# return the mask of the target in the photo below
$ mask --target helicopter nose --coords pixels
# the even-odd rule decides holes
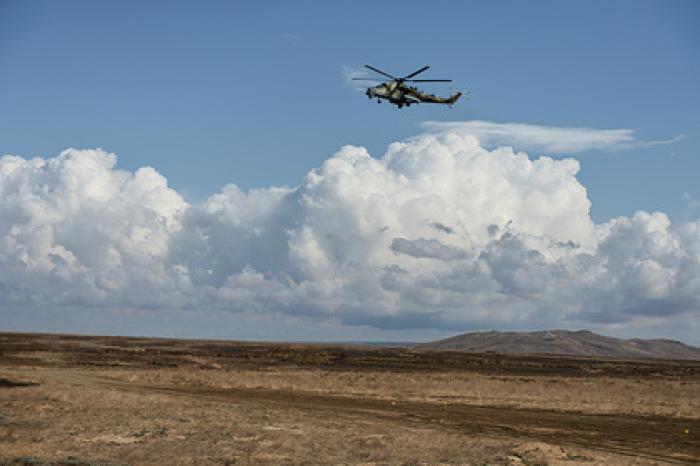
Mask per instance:
[[[367,95],[369,99],[370,98],[372,97],[371,89],[368,88],[365,93],[365,95]]]

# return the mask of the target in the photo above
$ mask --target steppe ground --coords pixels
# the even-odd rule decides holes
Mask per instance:
[[[479,354],[417,349],[153,339],[0,333],[0,464],[441,464],[639,464],[700,463],[700,361],[618,360],[598,358]]]

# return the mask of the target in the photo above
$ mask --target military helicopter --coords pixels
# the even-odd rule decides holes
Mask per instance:
[[[408,107],[412,104],[423,103],[432,103],[445,104],[451,106],[462,96],[462,92],[457,92],[446,98],[438,97],[434,95],[420,91],[417,87],[410,86],[404,83],[411,82],[450,82],[453,80],[447,79],[410,79],[427,70],[431,66],[425,66],[414,72],[401,78],[398,78],[369,65],[363,65],[367,68],[392,80],[369,88],[365,92],[369,99],[377,98],[377,102],[381,104],[381,99],[385,99],[399,108],[404,106]],[[371,81],[374,79],[368,78],[351,78],[354,80],[367,80]]]

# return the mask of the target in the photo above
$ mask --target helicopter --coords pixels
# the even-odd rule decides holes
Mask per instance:
[[[421,91],[416,87],[404,84],[410,82],[453,82],[449,79],[410,79],[430,68],[430,66],[425,66],[412,73],[400,78],[391,75],[381,70],[369,65],[363,65],[368,69],[391,79],[390,81],[368,88],[365,93],[369,99],[376,98],[378,103],[381,103],[381,99],[385,99],[399,108],[404,106],[408,107],[412,104],[423,103],[432,103],[445,104],[451,107],[463,94],[459,91],[447,98],[443,98],[427,93]],[[354,80],[366,80],[371,81],[374,79],[368,78],[351,78]]]

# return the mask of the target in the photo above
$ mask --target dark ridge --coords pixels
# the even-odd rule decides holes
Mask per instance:
[[[14,381],[0,377],[0,388],[10,388],[21,387],[34,386],[38,384],[31,382]]]
[[[5,459],[0,459],[0,466],[126,466],[124,465],[118,465],[114,463],[110,463],[98,461],[87,461],[74,458],[70,458],[62,460],[43,460],[31,457],[15,457],[17,458]]]
[[[457,350],[469,352],[492,352],[509,354],[547,354],[595,356],[618,358],[640,358],[685,359],[700,360],[700,348],[690,346],[678,341],[665,339],[633,339],[625,340],[596,334],[587,330],[572,331],[564,330],[552,330],[550,331],[518,332],[500,332],[496,331],[468,333],[428,343],[418,345],[416,347],[446,350]]]

